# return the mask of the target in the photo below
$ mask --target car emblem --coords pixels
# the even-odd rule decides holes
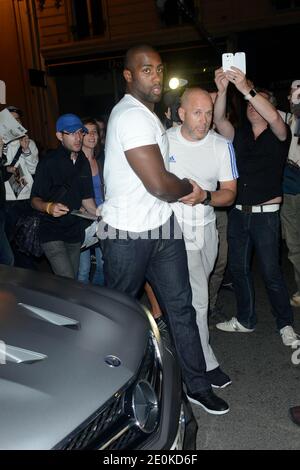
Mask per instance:
[[[136,423],[140,430],[146,433],[150,433],[153,432],[158,422],[159,416],[158,398],[151,384],[144,380],[140,380],[136,385],[133,392],[132,401],[132,407]]]
[[[105,363],[110,367],[114,367],[112,368],[119,367],[121,364],[121,360],[117,357],[113,355],[110,355],[105,357]]]

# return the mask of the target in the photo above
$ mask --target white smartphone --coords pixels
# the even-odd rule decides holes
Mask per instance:
[[[246,74],[246,57],[244,52],[238,52],[234,54],[232,53],[223,53],[222,56],[222,65],[223,71],[227,71],[228,70],[233,66],[237,67],[238,68],[245,74]]]

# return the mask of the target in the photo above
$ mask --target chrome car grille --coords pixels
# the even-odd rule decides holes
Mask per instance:
[[[162,370],[160,361],[154,343],[155,340],[151,332],[141,365],[136,378],[122,390],[118,392],[102,407],[91,417],[54,448],[58,450],[76,450],[103,449],[108,450],[137,449],[148,442],[156,431],[160,420],[162,387]],[[142,415],[145,421],[139,419],[135,411],[134,397],[138,395],[143,397],[143,393],[146,398],[146,402],[144,406],[145,411]],[[146,424],[148,415],[151,420],[151,425]],[[136,390],[139,392],[139,387],[142,388],[142,392],[137,395]],[[139,403],[139,410],[143,408]]]

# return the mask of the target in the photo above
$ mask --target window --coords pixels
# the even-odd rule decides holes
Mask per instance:
[[[195,5],[193,0],[157,0],[156,4],[159,10],[162,23],[166,26],[174,26],[183,24],[192,23],[196,15]]]
[[[103,17],[102,0],[72,0],[73,14],[74,23],[72,29],[73,34],[74,38],[78,40],[96,36],[103,35],[105,30],[105,26]]]
[[[279,10],[277,11],[291,10],[300,8],[300,0],[272,0],[271,3],[274,9]]]

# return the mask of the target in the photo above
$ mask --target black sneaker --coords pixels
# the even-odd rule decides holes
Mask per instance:
[[[296,406],[289,408],[289,410],[290,416],[293,422],[299,426],[300,426],[300,406]]]
[[[190,402],[200,406],[206,411],[211,414],[217,415],[221,415],[227,413],[230,409],[227,403],[222,399],[216,395],[214,393],[211,389],[205,391],[196,393],[188,393],[187,396]]]
[[[224,388],[231,384],[232,382],[229,376],[223,372],[219,367],[216,368],[210,371],[206,372],[206,376],[210,383],[213,388]]]

